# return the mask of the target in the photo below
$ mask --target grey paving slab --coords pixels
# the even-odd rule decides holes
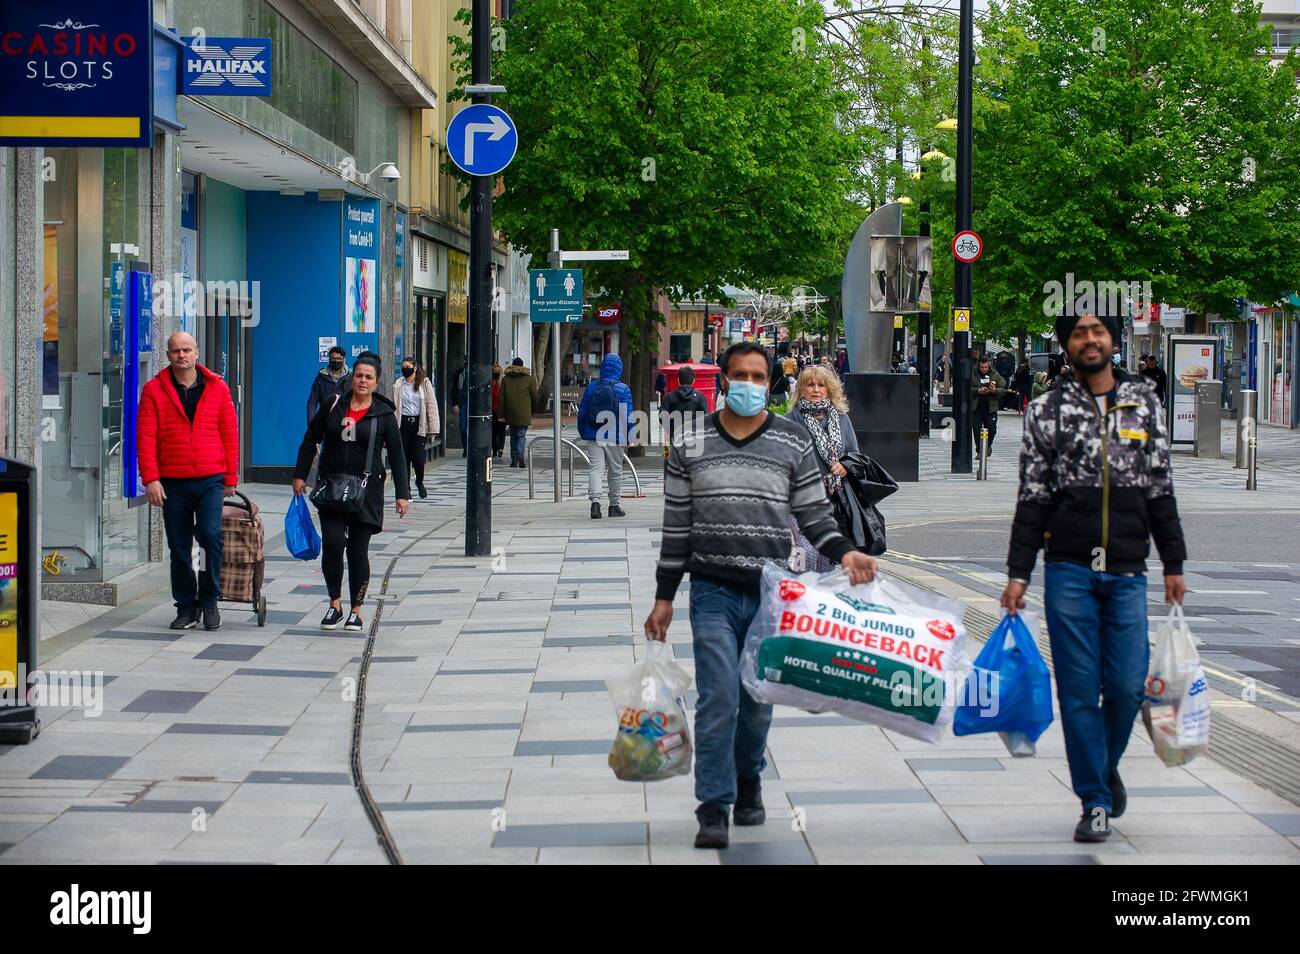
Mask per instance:
[[[489,811],[502,806],[502,799],[484,799],[479,800],[416,801],[400,802],[383,802],[379,803],[381,810],[402,812],[411,811],[428,811],[433,812],[456,811]]]
[[[192,658],[204,660],[243,661],[248,661],[262,651],[264,647],[251,645],[214,643]]]
[[[610,739],[597,739],[595,740],[560,740],[538,741],[520,741],[515,747],[515,754],[520,756],[539,755],[571,755],[590,754],[607,755],[610,750]]]
[[[648,842],[648,828],[644,822],[605,822],[585,824],[543,824],[521,825],[511,824],[504,830],[496,833],[492,844],[494,848],[529,847],[565,847],[643,845]]]
[[[212,723],[174,723],[167,728],[165,734],[174,735],[211,735],[234,736],[284,736],[288,731],[288,726],[254,724]]]
[[[813,855],[808,846],[803,841],[759,842],[738,842],[733,840],[727,850],[718,852],[721,863],[725,865],[811,865],[815,863]]]
[[[835,789],[823,790],[787,790],[786,795],[792,806],[817,805],[886,804],[929,803],[933,801],[931,795],[924,789],[844,790]]]
[[[1085,854],[980,854],[980,860],[987,865],[1097,865],[1101,863],[1094,855]]]
[[[172,642],[185,636],[185,631],[142,631],[120,630],[110,630],[96,635],[100,639],[123,640],[135,640],[149,642]]]
[[[544,693],[590,692],[604,692],[608,690],[604,680],[538,680],[533,682],[531,692],[535,694]]]
[[[313,679],[332,679],[339,675],[337,671],[260,668],[259,668],[244,668],[235,669],[234,676],[278,677]]]
[[[436,674],[438,676],[471,676],[494,675],[532,675],[536,672],[535,668],[518,668],[491,668],[469,669],[456,669],[440,668]]]
[[[351,785],[351,780],[347,773],[341,772],[299,771],[252,771],[242,780],[247,784],[306,785]]]
[[[1282,835],[1290,837],[1300,837],[1300,812],[1293,814],[1255,814],[1255,818]]]
[[[1005,766],[995,758],[910,758],[905,760],[912,769],[918,772],[943,772],[948,771],[971,772],[996,772],[1005,771]]]
[[[105,779],[122,768],[128,761],[126,757],[94,755],[59,755],[52,759],[30,776],[36,779]]]
[[[405,727],[405,732],[411,733],[481,732],[486,731],[506,731],[517,732],[522,727],[522,723],[516,722],[502,722],[498,723],[453,723],[431,724],[410,724]]]
[[[169,713],[178,714],[188,713],[206,697],[207,693],[201,692],[170,690],[147,690],[122,709],[127,712]]]

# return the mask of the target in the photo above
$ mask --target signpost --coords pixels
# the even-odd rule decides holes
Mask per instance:
[[[559,242],[559,229],[552,229],[547,269],[529,270],[530,321],[552,323],[552,380],[554,502],[561,503],[561,473],[560,327],[561,323],[578,323],[582,318],[583,280],[581,269],[563,268],[565,261],[625,261],[630,258],[627,250],[562,251]]]
[[[476,103],[458,112],[448,127],[446,140],[449,156],[455,165],[473,176],[494,176],[504,170],[512,161],[518,146],[517,130],[508,114],[498,107],[485,103]]]

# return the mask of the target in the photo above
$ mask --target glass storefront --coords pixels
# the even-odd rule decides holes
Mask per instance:
[[[46,154],[54,159],[55,178],[45,183],[45,323],[43,335],[42,414],[42,544],[46,579],[77,582],[109,579],[147,559],[148,513],[142,499],[129,505],[122,495],[123,308],[125,276],[148,245],[150,152],[130,149],[49,149]]]
[[[1261,314],[1260,355],[1260,376],[1259,385],[1261,404],[1260,419],[1272,424],[1293,427],[1297,423],[1293,418],[1293,380],[1296,362],[1295,343],[1295,320],[1282,311],[1269,311]]]

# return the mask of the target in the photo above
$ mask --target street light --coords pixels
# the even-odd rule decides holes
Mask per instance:
[[[937,148],[931,148],[930,150],[922,154],[919,159],[923,160],[948,159],[949,156]]]
[[[959,127],[958,119],[953,118],[946,118],[934,126],[935,129],[941,131],[957,131]]]
[[[356,173],[355,179],[364,185],[369,185],[373,177],[377,172],[382,180],[390,182],[401,179],[400,172],[393,162],[382,162],[367,173]]]

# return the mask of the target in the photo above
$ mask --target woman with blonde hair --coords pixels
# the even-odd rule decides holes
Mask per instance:
[[[834,499],[842,484],[846,471],[839,459],[846,453],[860,450],[848,413],[848,404],[839,378],[829,366],[811,363],[800,373],[795,386],[792,405],[787,417],[806,426],[812,437],[815,454],[828,498]],[[794,549],[791,556],[791,568],[798,572],[812,571],[825,572],[833,567],[801,533],[796,523],[791,518],[790,525],[794,540]]]

